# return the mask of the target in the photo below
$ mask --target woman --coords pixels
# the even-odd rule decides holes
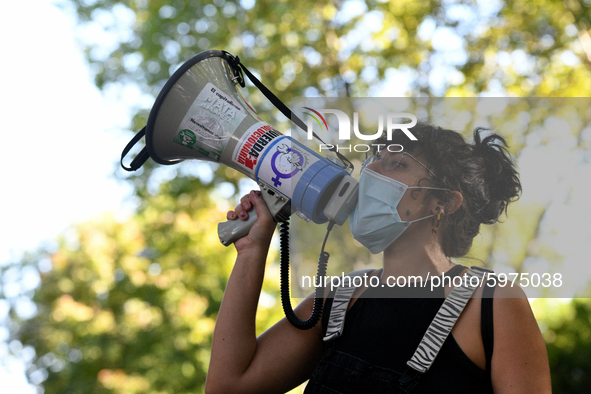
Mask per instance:
[[[450,288],[437,288],[439,298],[427,298],[409,288],[358,288],[352,296],[342,336],[325,344],[323,339],[332,300],[327,298],[322,321],[311,330],[300,331],[283,319],[256,339],[255,332],[255,314],[262,283],[266,256],[275,225],[258,193],[250,192],[235,209],[227,214],[228,219],[246,220],[253,206],[259,217],[249,234],[235,243],[238,254],[222,303],[214,332],[211,361],[206,386],[207,393],[282,393],[310,379],[306,392],[328,393],[381,392],[408,392],[410,386],[398,379],[409,370],[406,365]],[[482,139],[478,128],[474,134],[474,145],[467,144],[458,133],[424,124],[412,128],[417,142],[395,134],[389,143],[404,145],[404,154],[383,149],[365,162],[360,181],[359,203],[350,218],[352,234],[374,254],[383,250],[383,269],[370,272],[384,283],[389,278],[412,277],[424,279],[464,274],[465,268],[448,260],[466,254],[482,223],[493,224],[521,190],[518,176],[505,149],[505,140],[494,134]],[[545,346],[527,300],[520,289],[497,286],[491,310],[481,311],[483,288],[478,288],[457,320],[431,368],[418,379],[412,393],[450,392],[550,393],[550,376]],[[306,319],[311,315],[313,299],[309,296],[295,310],[299,318]],[[388,194],[396,201],[375,203]],[[384,211],[384,205],[397,214],[399,218]]]

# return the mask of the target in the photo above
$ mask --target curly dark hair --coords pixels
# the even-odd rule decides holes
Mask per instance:
[[[388,142],[381,138],[377,143],[400,144],[405,150],[414,155],[422,155],[427,162],[425,163],[436,176],[427,178],[432,187],[447,188],[462,193],[463,203],[457,211],[450,215],[446,215],[441,225],[443,252],[449,257],[462,257],[469,251],[474,238],[479,232],[480,224],[492,224],[498,221],[501,214],[506,211],[509,203],[517,199],[521,192],[521,184],[513,160],[508,152],[505,139],[493,132],[482,139],[482,134],[490,132],[486,129],[477,127],[474,131],[474,144],[468,144],[460,133],[424,123],[419,123],[410,130],[418,141],[412,141],[400,130],[394,131],[392,137]],[[447,204],[450,198],[448,191],[429,190],[425,197],[433,195]]]

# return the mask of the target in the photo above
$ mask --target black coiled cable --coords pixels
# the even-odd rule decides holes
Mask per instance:
[[[315,288],[313,311],[309,319],[304,321],[298,318],[295,314],[291,305],[289,289],[289,221],[282,221],[279,223],[280,245],[280,276],[281,280],[280,287],[281,299],[285,315],[288,321],[295,327],[302,330],[306,330],[315,326],[318,322],[322,313],[325,289],[323,285],[328,263],[329,255],[324,249],[328,235],[333,226],[333,222],[330,223],[324,240],[319,258],[317,273],[317,280],[320,285]]]

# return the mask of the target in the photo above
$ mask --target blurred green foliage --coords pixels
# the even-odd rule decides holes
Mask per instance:
[[[147,201],[148,208],[133,218],[122,222],[108,215],[77,226],[75,234],[61,240],[59,249],[51,255],[53,269],[42,277],[43,285],[33,298],[41,307],[37,316],[24,324],[20,334],[21,342],[34,345],[39,357],[37,365],[52,372],[44,384],[47,392],[64,393],[165,393],[203,392],[212,333],[225,285],[235,258],[234,249],[221,247],[217,238],[216,223],[225,214],[217,208],[210,195],[211,187],[195,179],[190,182],[184,179],[163,184],[160,192]],[[262,331],[281,317],[280,310],[269,308],[272,303],[260,306],[259,325]],[[271,272],[263,285],[270,301],[276,299],[279,286],[278,272]],[[272,263],[268,269],[278,271]]]
[[[591,301],[587,298],[581,299],[563,300],[557,299],[538,299],[533,304],[533,309],[540,322],[548,352],[552,374],[553,391],[559,393],[587,393],[591,384],[591,377],[589,373],[591,369],[591,325]]]
[[[295,96],[361,96],[384,95],[429,96],[589,96],[591,89],[590,0],[508,0],[504,2],[475,1],[373,0],[316,2],[202,0],[69,0],[64,6],[74,8],[79,20],[79,37],[99,89],[120,93],[132,85],[142,93],[138,100],[125,102],[136,113],[130,128],[138,131],[145,123],[152,101],[173,71],[196,53],[209,49],[224,49],[236,55],[285,102]],[[234,257],[233,249],[220,247],[214,227],[228,208],[227,200],[219,194],[220,185],[227,182],[239,190],[241,175],[223,166],[207,167],[215,172],[212,178],[180,166],[163,170],[148,162],[139,172],[124,179],[133,185],[140,202],[136,214],[123,222],[109,215],[76,226],[61,238],[58,248],[50,254],[51,269],[43,270],[41,287],[34,294],[38,315],[25,320],[11,308],[12,329],[26,349],[35,348],[36,356],[26,371],[34,384],[43,384],[47,393],[186,393],[203,391],[213,325]],[[589,387],[591,341],[588,300],[575,300],[558,306],[549,302],[535,309],[547,340],[555,392],[580,393]],[[485,232],[471,254],[489,264],[502,252],[518,272],[528,256],[556,261],[561,257],[549,247],[539,246],[539,229],[551,201],[519,207],[510,228],[495,225]],[[549,142],[542,131],[532,126],[542,124],[549,107],[523,109],[532,113],[531,127],[506,133],[516,157],[528,149],[542,148]],[[260,331],[279,319],[283,313],[275,302],[279,288],[276,255],[271,255],[258,315]],[[244,94],[265,120],[285,125],[287,120],[275,111],[258,91],[251,88]],[[333,255],[333,261],[368,260],[351,241]],[[316,243],[324,230],[306,230],[298,241],[304,245]],[[583,127],[574,126],[570,135],[578,141],[570,150],[587,151],[589,142],[576,133]],[[44,260],[46,252],[26,257],[21,264],[29,268]],[[312,251],[297,258],[315,263],[315,247]],[[589,122],[589,113],[581,108],[578,113],[581,123]],[[471,130],[469,120],[457,129]]]

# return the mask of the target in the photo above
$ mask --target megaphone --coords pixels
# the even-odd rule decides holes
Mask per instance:
[[[159,94],[149,115],[147,126],[132,139],[123,152],[121,159],[121,166],[128,171],[136,170],[149,158],[160,164],[169,165],[192,159],[215,162],[231,167],[256,181],[261,188],[263,198],[276,220],[284,220],[294,212],[305,219],[316,223],[331,222],[340,225],[345,221],[356,204],[358,184],[345,167],[325,158],[289,137],[284,135],[262,120],[241,94],[239,86],[245,86],[240,66],[248,72],[235,57],[225,51],[211,50],[197,55],[182,65],[167,82]],[[246,222],[238,220],[219,223],[218,234],[223,245],[229,245],[247,233],[256,220],[254,211]],[[135,158],[128,168],[123,163],[123,158],[145,133],[146,147]]]

